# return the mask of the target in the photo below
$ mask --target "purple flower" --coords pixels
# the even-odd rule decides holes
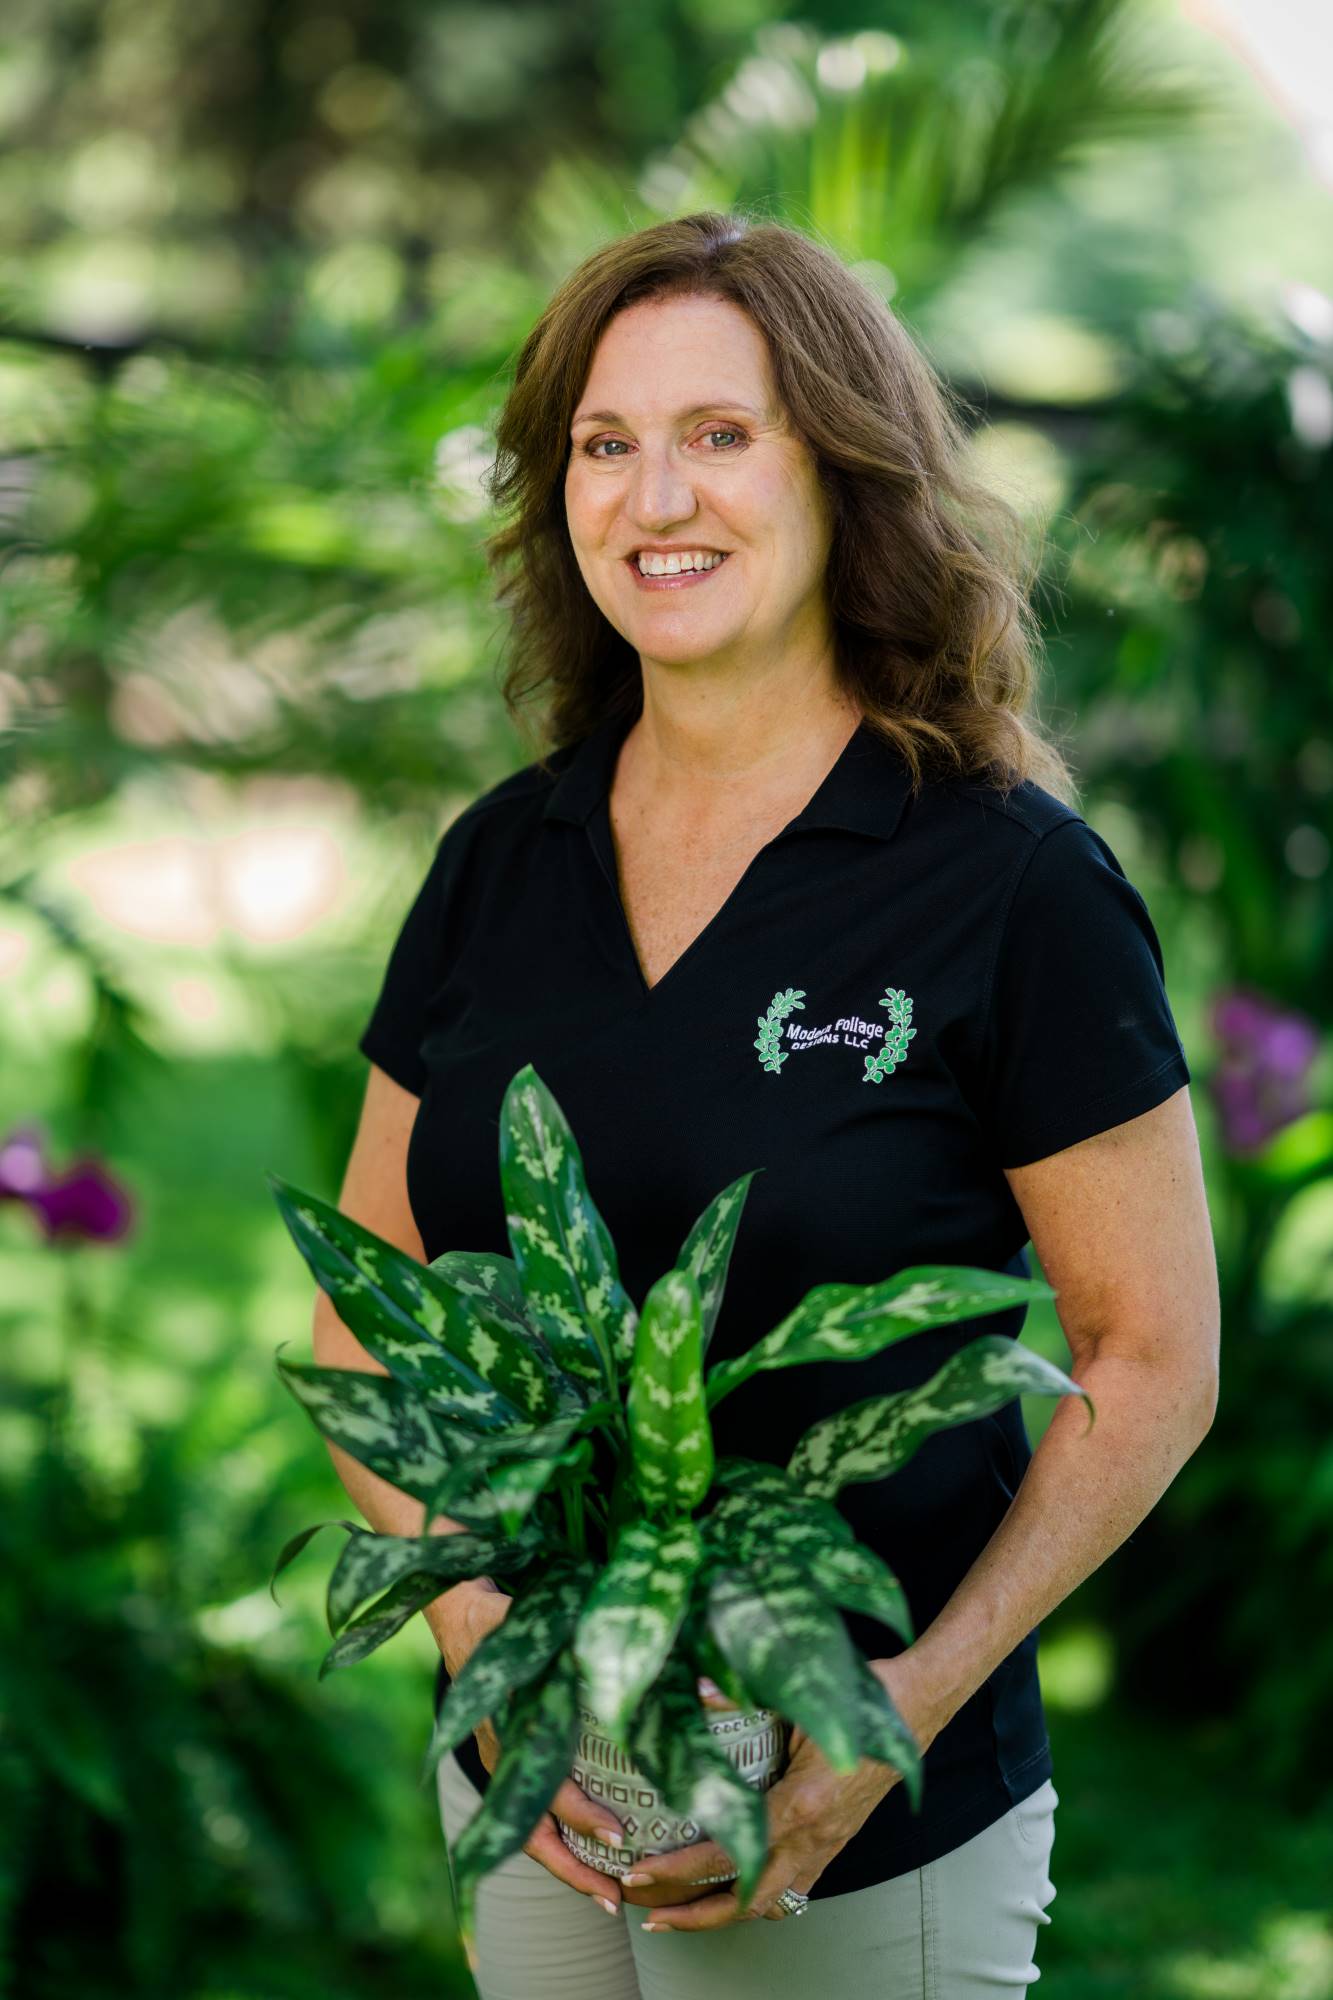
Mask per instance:
[[[1319,1046],[1319,1026],[1308,1016],[1278,1007],[1253,989],[1236,988],[1214,995],[1210,1025],[1222,1051],[1209,1085],[1222,1122],[1224,1142],[1230,1152],[1243,1155],[1261,1149],[1275,1133],[1311,1109],[1308,1077]]]
[[[0,1199],[22,1200],[37,1217],[49,1239],[56,1237],[108,1241],[127,1234],[133,1215],[128,1194],[91,1154],[78,1157],[64,1174],[55,1173],[44,1156],[41,1128],[32,1125],[16,1128],[0,1145]]]

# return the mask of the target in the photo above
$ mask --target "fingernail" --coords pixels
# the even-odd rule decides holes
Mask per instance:
[[[662,1932],[669,1931],[672,1927],[665,1924],[648,1921],[644,1921],[641,1925],[642,1931],[655,1932]]]
[[[618,1847],[624,1844],[625,1835],[623,1827],[617,1826],[613,1828],[603,1827],[595,1829],[595,1836],[610,1846]]]
[[[617,1915],[619,1910],[619,1904],[610,1899],[599,1895],[594,1898],[610,1915]]]
[[[629,1873],[622,1877],[623,1883],[628,1886],[646,1886],[652,1883],[654,1878],[650,1872],[636,1871]]]
[[[705,1676],[697,1678],[697,1687],[700,1693],[707,1695],[715,1695],[721,1693],[721,1689],[713,1679]]]

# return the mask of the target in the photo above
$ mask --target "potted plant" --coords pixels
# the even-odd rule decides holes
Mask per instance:
[[[530,1064],[514,1075],[501,1105],[499,1163],[512,1257],[453,1249],[425,1266],[318,1199],[268,1175],[287,1228],[342,1319],[387,1375],[277,1361],[280,1376],[325,1436],[425,1506],[423,1526],[446,1514],[460,1531],[403,1538],[352,1523],[326,1592],[331,1645],[319,1676],[367,1656],[451,1583],[490,1575],[513,1601],[448,1686],[422,1774],[489,1716],[502,1748],[482,1805],[453,1847],[460,1922],[469,1930],[476,1880],[524,1843],[565,1777],[602,1744],[609,1763],[658,1802],[629,1850],[577,1852],[608,1873],[706,1832],[729,1851],[747,1901],[767,1860],[766,1788],[779,1775],[790,1724],[799,1724],[840,1772],[871,1756],[898,1770],[918,1811],[923,1777],[918,1744],[845,1625],[843,1610],[871,1615],[909,1643],[914,1632],[902,1589],[883,1559],[859,1542],[835,1502],[843,1484],[889,1477],[935,1431],[984,1416],[1023,1392],[1086,1395],[1065,1373],[1007,1336],[978,1336],[918,1388],[868,1397],[809,1427],[785,1465],[714,1454],[709,1412],[755,1372],[820,1360],[862,1360],[915,1333],[1054,1293],[1045,1283],[965,1267],[915,1266],[873,1285],[819,1284],[746,1353],[705,1365],[752,1170],[719,1192],[688,1233],[678,1259],[635,1308],[620,1279],[614,1243],[587,1189],[579,1147],[554,1097]],[[700,1706],[698,1679],[711,1678],[737,1706],[734,1714]],[[324,1524],[317,1523],[286,1543],[273,1580]]]

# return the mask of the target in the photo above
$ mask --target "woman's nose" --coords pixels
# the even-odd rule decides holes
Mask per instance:
[[[626,508],[636,526],[647,531],[660,531],[669,523],[686,520],[697,510],[691,482],[666,454],[654,455],[643,453],[633,470]]]

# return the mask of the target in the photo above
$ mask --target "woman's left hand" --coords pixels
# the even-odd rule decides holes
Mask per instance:
[[[817,1878],[901,1777],[890,1765],[865,1757],[852,1773],[836,1773],[812,1739],[793,1726],[787,1767],[766,1795],[769,1812],[769,1858],[750,1905],[742,1909],[734,1883],[690,1901],[672,1903],[664,1898],[698,1882],[701,1877],[725,1873],[736,1865],[725,1849],[711,1839],[646,1859],[622,1883],[624,1904],[650,1905],[648,1929],[704,1930],[763,1917],[784,1921],[788,1914],[776,1901],[787,1887],[807,1894]],[[924,1752],[939,1730],[928,1700],[916,1686],[909,1652],[870,1663]]]

